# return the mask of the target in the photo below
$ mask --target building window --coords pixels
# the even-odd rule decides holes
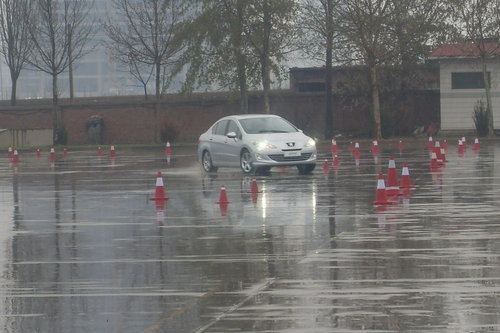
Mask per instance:
[[[301,82],[297,83],[298,92],[314,92],[325,91],[325,83],[321,82]]]
[[[484,89],[483,72],[452,72],[452,89]],[[491,87],[490,72],[487,73],[488,86]]]

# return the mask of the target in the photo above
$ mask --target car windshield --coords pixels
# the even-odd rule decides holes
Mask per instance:
[[[287,121],[282,118],[274,117],[264,117],[260,118],[251,118],[239,120],[242,126],[246,133],[250,134],[269,133],[289,133],[299,131],[294,126]]]

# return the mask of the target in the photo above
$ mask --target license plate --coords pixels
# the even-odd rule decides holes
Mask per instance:
[[[301,151],[284,151],[284,157],[296,157],[301,156]]]

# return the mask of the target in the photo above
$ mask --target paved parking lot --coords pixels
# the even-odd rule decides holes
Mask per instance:
[[[273,169],[270,175],[256,177],[258,193],[251,193],[252,179],[237,169],[220,169],[217,174],[205,175],[197,164],[195,147],[172,147],[174,153],[167,158],[162,148],[116,148],[116,157],[112,160],[106,151],[100,158],[94,150],[70,151],[65,158],[60,151],[53,164],[45,151],[39,159],[32,152],[20,152],[21,163],[14,165],[6,158],[0,159],[0,260],[1,264],[0,327],[3,332],[328,332],[499,332],[498,298],[500,274],[499,143],[484,143],[479,151],[474,151],[470,143],[465,153],[458,154],[454,143],[448,145],[446,166],[430,169],[430,156],[425,143],[412,142],[400,154],[395,143],[380,143],[381,154],[373,157],[366,143],[361,145],[361,156],[356,160],[345,143],[339,143],[339,165],[333,166],[328,144],[319,146],[320,161],[312,175],[299,175],[295,168]],[[411,181],[415,188],[405,195],[397,197],[392,205],[374,206],[378,173],[386,173],[389,156],[394,156],[399,178],[403,161],[409,163]],[[162,172],[168,202],[163,207],[148,199],[154,195],[157,171]],[[229,205],[221,207],[218,203],[221,186],[225,186]],[[328,169],[322,169],[324,158],[329,161]]]

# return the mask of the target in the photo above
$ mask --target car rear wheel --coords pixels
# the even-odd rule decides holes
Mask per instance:
[[[304,164],[300,165],[297,165],[297,168],[300,174],[308,174],[312,172],[315,168],[316,164]]]
[[[253,166],[251,153],[247,150],[245,149],[241,152],[240,157],[240,166],[242,171],[247,174],[253,173],[255,170],[254,166]]]
[[[210,152],[206,151],[204,151],[202,157],[202,166],[205,172],[216,172],[218,168],[213,166],[213,165],[211,157]]]

